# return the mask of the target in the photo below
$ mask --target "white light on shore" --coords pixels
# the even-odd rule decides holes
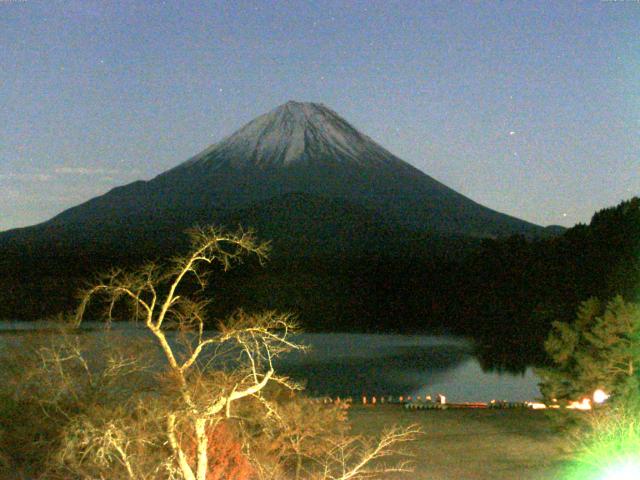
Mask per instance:
[[[594,391],[593,396],[593,401],[598,404],[600,404],[606,401],[610,396],[601,389],[598,389]]]
[[[591,400],[588,398],[584,398],[580,401],[573,401],[566,407],[567,409],[584,410],[591,410]]]

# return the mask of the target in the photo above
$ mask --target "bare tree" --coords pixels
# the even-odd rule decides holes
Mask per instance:
[[[188,255],[175,259],[172,266],[166,271],[154,264],[148,264],[135,273],[115,270],[103,277],[100,282],[85,292],[77,314],[78,325],[82,320],[88,302],[97,295],[105,297],[108,305],[107,315],[110,319],[116,305],[121,300],[127,301],[161,347],[171,376],[176,381],[181,399],[180,408],[168,413],[166,419],[166,435],[181,474],[187,480],[205,480],[208,472],[208,431],[223,418],[231,418],[234,404],[242,399],[252,396],[260,398],[261,392],[271,380],[293,388],[297,387],[286,378],[276,375],[272,360],[284,351],[304,348],[290,339],[295,327],[288,315],[269,312],[255,316],[238,313],[225,323],[220,324],[218,333],[209,337],[205,336],[206,302],[194,300],[180,293],[188,276],[204,289],[207,278],[207,267],[217,263],[226,270],[248,253],[256,255],[261,262],[265,259],[269,245],[257,242],[251,232],[226,233],[218,229],[208,228],[191,231],[192,247]],[[199,361],[208,349],[216,356],[231,343],[238,353],[232,379],[223,389],[219,386],[205,395],[197,395],[203,384],[202,375],[192,374],[199,371]],[[188,348],[180,350],[168,340],[166,327],[175,325],[194,334],[187,343]],[[188,418],[195,437],[196,450],[195,459],[191,459],[185,450],[179,424]],[[210,356],[206,360],[211,362],[216,360]]]
[[[106,306],[106,317],[109,322],[123,303],[130,307],[133,318],[141,322],[160,348],[168,371],[169,389],[176,395],[151,395],[145,401],[157,408],[138,405],[140,413],[136,418],[151,414],[163,418],[165,442],[170,454],[160,465],[166,477],[190,480],[209,480],[212,433],[224,422],[241,417],[238,406],[244,403],[260,410],[260,420],[286,427],[286,413],[277,402],[265,395],[268,385],[278,385],[287,390],[298,390],[300,386],[275,372],[274,359],[286,351],[305,349],[292,336],[298,329],[290,315],[269,312],[253,315],[240,311],[218,324],[218,330],[209,334],[205,329],[207,302],[202,297],[210,268],[216,264],[226,271],[246,255],[254,255],[262,263],[266,258],[269,244],[258,242],[250,230],[231,233],[215,228],[203,228],[190,231],[192,243],[189,254],[173,260],[167,269],[152,262],[133,272],[114,270],[101,277],[97,283],[84,291],[75,318],[76,325],[80,325],[92,300],[99,297]],[[91,457],[97,465],[116,462],[128,478],[151,478],[149,468],[136,468],[136,448],[131,424],[105,419],[98,427],[88,418],[81,425],[75,424],[75,432],[85,432],[76,445],[83,453],[76,458],[81,464]],[[381,471],[365,468],[373,461],[391,453],[390,447],[414,437],[418,431],[412,427],[406,430],[394,430],[383,436],[379,443],[367,446],[358,439],[346,439],[328,444],[324,451],[326,459],[315,459],[317,477],[335,480],[370,478]],[[308,437],[298,432],[288,440],[298,458],[303,456],[302,446]],[[381,468],[385,471],[405,471],[406,464]],[[257,465],[256,474],[270,471]],[[157,440],[147,438],[146,443],[157,444]],[[296,475],[300,475],[300,463],[298,459]],[[335,473],[339,464],[341,472]]]
[[[393,427],[384,432],[380,438],[374,441],[358,436],[343,436],[332,442],[332,447],[328,453],[323,459],[321,471],[314,476],[319,480],[362,480],[376,478],[394,473],[407,473],[413,470],[411,462],[406,460],[388,464],[383,462],[394,457],[407,457],[406,453],[400,446],[404,443],[415,440],[422,432],[417,425],[410,425],[405,428]]]

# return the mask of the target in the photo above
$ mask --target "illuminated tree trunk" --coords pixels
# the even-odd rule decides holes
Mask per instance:
[[[206,420],[200,418],[195,421],[195,428],[197,444],[197,480],[205,480],[208,472],[208,438],[206,434]]]

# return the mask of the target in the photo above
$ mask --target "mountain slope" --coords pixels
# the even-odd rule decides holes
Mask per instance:
[[[374,210],[383,218],[415,230],[428,230],[481,237],[503,236],[516,233],[531,236],[544,235],[543,228],[484,207],[451,189],[398,158],[357,130],[333,111],[320,104],[289,102],[257,118],[230,136],[183,163],[147,182],[133,182],[64,212],[49,221],[54,225],[82,224],[87,227],[103,224],[117,225],[127,218],[188,218],[191,212],[209,209],[213,212],[235,209],[290,193],[304,193],[323,196],[363,206]]]

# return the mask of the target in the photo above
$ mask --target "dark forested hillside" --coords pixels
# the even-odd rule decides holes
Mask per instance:
[[[571,321],[580,302],[591,297],[609,299],[620,293],[626,300],[637,301],[640,293],[640,199],[637,197],[596,213],[589,225],[579,224],[555,238],[530,242],[519,236],[501,240],[487,240],[455,269],[454,290],[458,300],[446,303],[451,309],[446,315],[456,319],[456,326],[461,332],[470,333],[483,341],[496,362],[501,354],[510,357],[512,352],[529,349],[532,357],[542,360],[543,355],[541,347],[553,320]]]
[[[307,330],[436,332],[441,331],[471,335],[484,346],[487,365],[514,367],[514,357],[525,363],[543,360],[542,343],[553,320],[571,320],[579,302],[595,295],[605,300],[617,294],[636,301],[640,290],[640,199],[635,198],[596,213],[589,225],[577,225],[557,237],[533,241],[520,236],[491,240],[450,239],[412,232],[382,221],[362,208],[341,204],[339,208],[321,197],[287,198],[292,207],[285,215],[277,205],[269,203],[228,213],[225,221],[233,226],[242,220],[272,218],[272,222],[258,224],[259,230],[276,236],[270,262],[264,267],[248,263],[225,275],[213,275],[210,290],[213,318],[219,317],[239,306],[249,309],[268,308],[295,312]],[[163,259],[186,245],[178,242],[172,251],[145,247],[153,244],[153,237],[119,250],[98,249],[99,244],[57,245],[29,244],[27,249],[15,249],[10,242],[3,246],[0,315],[5,318],[38,318],[74,307],[74,291],[92,274],[115,265],[138,265],[144,258]],[[340,242],[327,249],[331,232],[344,230]],[[331,227],[323,230],[313,220],[318,218]],[[262,210],[272,208],[274,213],[266,216]]]

